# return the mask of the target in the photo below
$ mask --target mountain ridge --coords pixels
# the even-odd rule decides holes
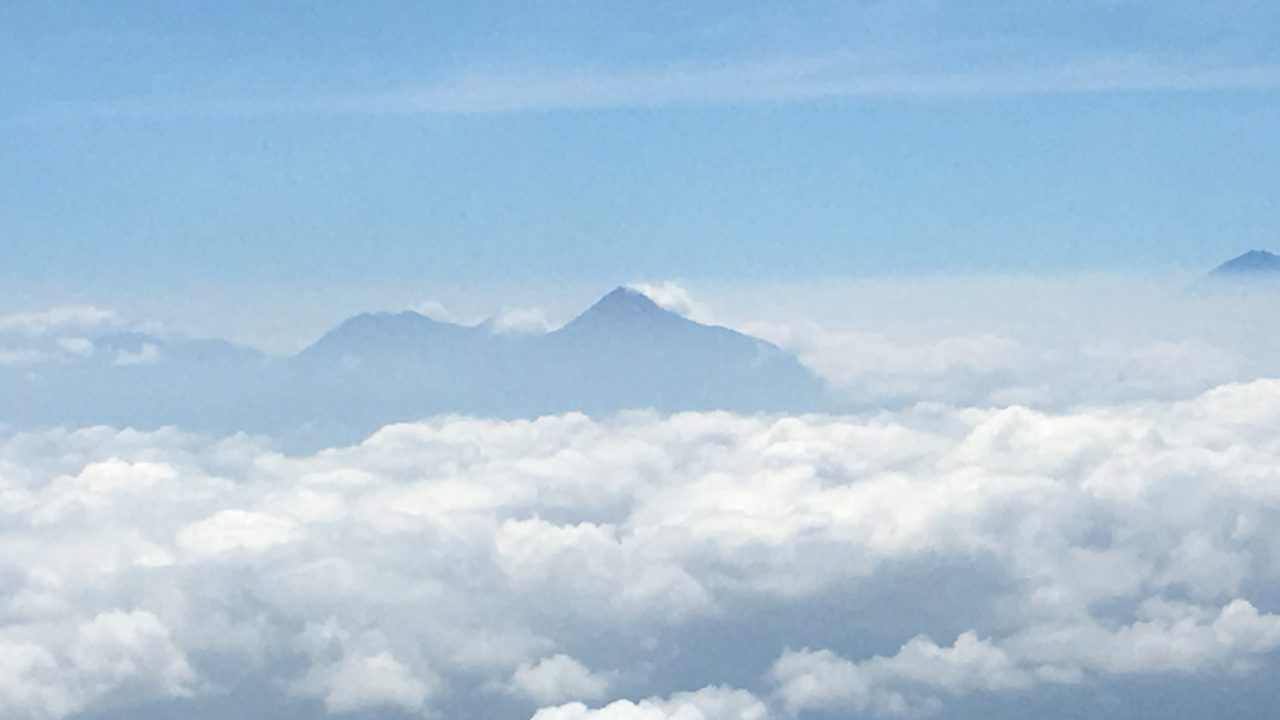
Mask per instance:
[[[34,375],[0,370],[0,405],[21,409],[0,422],[29,426],[104,424],[148,428],[172,425],[192,430],[225,433],[244,431],[265,433],[302,447],[355,442],[387,424],[447,413],[495,417],[529,417],[575,411],[601,416],[635,408],[660,411],[811,412],[828,408],[824,383],[795,358],[771,343],[724,327],[698,323],[664,308],[638,290],[617,287],[556,330],[535,334],[492,333],[485,324],[465,325],[436,320],[412,311],[360,313],[349,317],[299,352],[279,359],[223,342],[130,335],[111,347],[116,363],[103,351],[93,358],[42,365]]]

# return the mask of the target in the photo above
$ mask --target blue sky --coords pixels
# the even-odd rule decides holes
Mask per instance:
[[[180,289],[194,282],[270,286],[572,282],[606,285],[646,278],[793,279],[825,275],[1130,269],[1208,266],[1248,248],[1280,246],[1280,46],[1280,8],[1268,2],[1111,2],[1039,3],[754,3],[353,3],[6,3],[0,10],[0,210],[6,252],[0,279],[12,286],[75,286],[111,291]]]

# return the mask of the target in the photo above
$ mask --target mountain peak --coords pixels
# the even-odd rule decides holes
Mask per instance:
[[[362,337],[372,335],[402,334],[406,332],[428,332],[436,329],[454,327],[451,323],[436,320],[415,311],[406,310],[399,312],[366,312],[349,317],[333,330],[330,334]]]
[[[608,309],[613,311],[668,312],[659,306],[650,298],[642,292],[631,287],[619,286],[597,301],[594,307]]]
[[[690,325],[695,324],[678,314],[663,308],[642,292],[629,287],[618,287],[601,298],[560,330],[573,334],[584,331],[593,332],[610,332],[627,329],[640,330],[646,333],[662,328]]]
[[[1264,250],[1251,250],[1222,264],[1212,271],[1212,275],[1273,274],[1280,274],[1280,256]]]
[[[618,287],[601,298],[579,316],[574,322],[589,319],[594,319],[614,324],[658,319],[681,318],[676,314],[661,307],[645,294],[635,289],[627,287]]]
[[[421,349],[443,340],[467,335],[472,328],[433,319],[415,311],[406,310],[399,312],[366,312],[349,317],[305,350],[304,354],[336,352],[348,352],[375,347],[397,347],[401,350]]]

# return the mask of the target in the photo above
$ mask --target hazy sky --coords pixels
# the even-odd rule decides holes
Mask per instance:
[[[571,282],[607,286],[640,278],[802,278],[814,275],[1205,267],[1248,248],[1278,245],[1280,169],[1280,7],[1268,2],[1158,2],[950,3],[910,2],[691,3],[41,2],[0,5],[0,214],[4,251],[0,279],[11,286],[178,292],[193,282],[251,286]]]

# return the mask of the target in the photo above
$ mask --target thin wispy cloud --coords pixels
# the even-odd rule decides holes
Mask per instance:
[[[1095,58],[1023,67],[994,66],[953,69],[898,69],[866,65],[841,57],[780,57],[761,60],[675,63],[639,66],[593,65],[533,69],[488,67],[457,70],[423,83],[373,91],[226,95],[134,96],[102,101],[56,103],[26,109],[16,116],[20,121],[34,124],[89,120],[131,120],[162,121],[196,117],[231,119],[289,116],[483,115],[512,113],[812,103],[826,101],[966,101],[1017,97],[1161,92],[1270,91],[1280,90],[1280,65],[1234,65],[1178,63],[1140,55]]]
[[[40,336],[68,329],[83,329],[100,327],[117,321],[115,314],[109,310],[92,306],[63,306],[40,310],[0,315],[0,334],[15,334],[31,336]]]

